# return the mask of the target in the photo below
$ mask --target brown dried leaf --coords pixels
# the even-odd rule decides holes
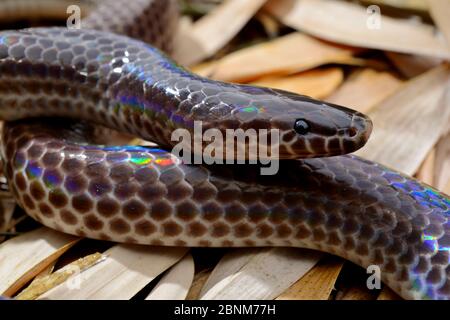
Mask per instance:
[[[341,68],[335,68],[316,69],[304,72],[294,75],[286,77],[268,77],[262,78],[251,83],[254,85],[268,87],[285,90],[319,99],[327,96],[335,90],[343,81],[343,72]]]
[[[363,113],[367,113],[376,105],[399,89],[402,83],[402,81],[387,72],[380,72],[370,69],[363,69],[363,70],[356,72],[349,77],[340,88],[326,99],[328,101],[333,103],[350,107]]]
[[[434,181],[434,176],[435,168],[434,170],[435,162],[435,149],[431,149],[422,163],[416,174],[416,178],[421,181],[430,185],[431,186],[435,186]]]
[[[380,15],[379,26],[368,28],[376,24],[369,24],[378,17],[369,14],[364,7],[346,1],[320,0],[272,0],[263,8],[273,14],[285,24],[297,29],[327,40],[348,45],[399,52],[425,55],[450,59],[450,47],[434,33],[434,29],[426,24],[414,23],[408,20],[396,19]]]
[[[352,56],[358,49],[337,46],[326,43],[301,33],[295,32],[269,41],[236,51],[216,61],[207,68],[210,77],[217,80],[240,82],[245,82],[257,79],[263,76],[274,75],[286,75],[308,70],[327,63],[352,63],[353,59]],[[198,72],[198,68],[193,68],[193,72]]]
[[[186,300],[196,300],[200,298],[200,294],[202,290],[212,271],[213,270],[203,270],[195,275],[192,284],[186,297]]]
[[[438,58],[430,57],[391,52],[385,52],[385,54],[388,58],[405,77],[409,78],[413,78],[419,75],[436,67],[441,64],[443,60]]]
[[[393,291],[388,287],[385,286],[377,298],[377,300],[401,300],[403,299],[399,296]]]
[[[333,289],[335,283],[344,264],[344,260],[334,256],[328,256],[323,259],[304,276],[279,296],[275,300],[328,300]]]
[[[421,76],[407,82],[402,88],[385,100],[368,114],[374,122],[374,127],[372,135],[365,147],[355,153],[360,156],[380,163],[410,175],[415,173],[429,151],[439,139],[448,124],[450,112],[450,91],[448,90],[450,73],[447,65],[443,65],[428,72]]]
[[[229,0],[224,2],[209,13],[191,25],[184,23],[179,28],[174,42],[175,46],[173,56],[176,61],[184,65],[191,65],[213,55],[234,37],[267,0]]]

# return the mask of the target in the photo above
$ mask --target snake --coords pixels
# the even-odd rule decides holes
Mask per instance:
[[[372,122],[367,116],[351,109],[281,90],[215,81],[195,75],[169,58],[178,10],[175,1],[156,0],[82,1],[93,8],[82,20],[81,29],[61,27],[40,27],[0,31],[0,119],[4,121],[1,153],[10,190],[19,205],[33,218],[49,228],[79,236],[116,242],[160,246],[215,247],[294,247],[318,250],[342,257],[363,267],[378,265],[383,282],[405,299],[450,299],[450,200],[448,196],[413,178],[379,164],[350,154],[366,144],[372,129]],[[278,131],[278,171],[270,175],[261,174],[262,163],[228,163],[192,164],[170,151],[175,145],[171,135],[179,128],[193,134],[196,121],[202,124],[202,134],[211,128],[225,134],[229,129]],[[4,8],[15,9],[16,15],[40,17],[63,1],[42,0],[37,7],[25,0],[0,2],[6,17],[15,16]],[[158,145],[107,145],[102,143],[110,129],[140,137]],[[219,157],[237,152],[224,147],[216,152]],[[249,150],[251,140],[243,140],[237,146]],[[194,154],[192,137],[185,145]],[[200,152],[206,151],[208,144],[201,141]]]

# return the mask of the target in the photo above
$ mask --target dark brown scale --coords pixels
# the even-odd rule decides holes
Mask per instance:
[[[84,225],[88,228],[95,231],[102,229],[104,224],[101,220],[98,219],[97,216],[93,215],[94,214],[90,214],[83,217],[83,219]]]
[[[77,224],[78,220],[76,216],[70,211],[66,210],[61,210],[60,215],[63,222],[69,224],[69,225],[73,225]]]
[[[47,217],[53,217],[54,215],[53,209],[51,207],[44,203],[42,203],[39,205],[39,209],[42,214]]]
[[[129,200],[123,204],[122,211],[123,215],[129,220],[135,220],[141,217],[145,214],[146,210],[146,208],[140,201],[136,200]]]
[[[173,221],[167,221],[169,222],[164,222],[162,225],[164,235],[168,237],[173,237],[178,235],[182,232],[183,228],[177,223]]]
[[[68,202],[68,198],[63,192],[61,189],[57,189],[55,190],[51,190],[49,194],[48,198],[51,204],[56,208],[61,208],[65,206]]]
[[[148,236],[155,232],[156,230],[156,226],[152,223],[148,221],[141,221],[135,224],[135,230],[138,235],[147,236]]]
[[[74,196],[72,199],[72,206],[80,213],[85,213],[92,209],[93,207],[93,203],[92,198],[85,194],[81,194],[81,195]]]
[[[129,224],[123,219],[119,218],[114,218],[116,219],[111,220],[110,224],[110,228],[114,233],[121,234],[125,234],[129,232],[130,230],[131,229]]]

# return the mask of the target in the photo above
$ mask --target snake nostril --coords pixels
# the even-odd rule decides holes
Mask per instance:
[[[353,137],[357,135],[357,129],[355,127],[351,127],[348,129],[348,133],[349,137]]]

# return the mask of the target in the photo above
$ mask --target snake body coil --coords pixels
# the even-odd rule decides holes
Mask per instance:
[[[450,230],[448,224],[450,205],[448,197],[417,181],[372,162],[345,154],[361,147],[370,135],[371,123],[365,116],[352,110],[278,90],[216,82],[196,76],[176,65],[157,49],[137,40],[101,31],[57,28],[35,28],[19,31],[0,32],[0,118],[7,121],[4,126],[2,155],[5,160],[5,172],[14,196],[27,213],[49,227],[69,233],[98,239],[156,245],[197,246],[287,246],[311,248],[336,254],[365,267],[375,264],[380,267],[383,280],[404,298],[450,299]],[[103,125],[154,141],[166,148],[172,147],[171,132],[180,127],[192,132],[194,121],[202,121],[204,128],[280,130],[280,170],[276,175],[262,176],[257,165],[229,165],[195,166],[187,164],[163,149],[132,146],[104,147],[89,143],[89,125],[69,120],[41,119],[26,120],[22,118],[50,117],[68,117]],[[107,19],[101,26],[146,40],[153,37],[137,27],[131,27],[133,19],[124,19],[126,28],[119,28],[116,22]],[[85,20],[89,28],[97,28],[94,23],[108,15],[96,11]],[[139,18],[147,6],[161,9],[159,1],[139,0]],[[287,160],[318,156],[331,156],[318,159]],[[298,121],[306,122],[307,130],[297,127]],[[165,40],[159,43],[164,49]]]

